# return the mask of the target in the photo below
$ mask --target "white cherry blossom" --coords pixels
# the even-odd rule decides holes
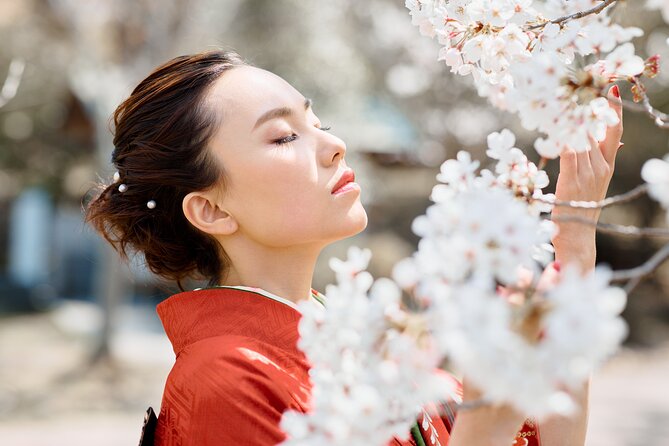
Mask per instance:
[[[541,215],[551,211],[554,195],[543,193],[549,177],[525,156],[509,129],[488,135],[489,168],[478,170],[481,163],[464,150],[442,164],[430,197],[434,203],[412,222],[412,231],[421,238],[415,253],[394,265],[392,279],[375,280],[366,270],[372,252],[351,247],[347,260],[330,259],[338,284],[326,287],[326,309],[303,304],[299,345],[313,365],[310,374],[314,385],[308,414],[286,411],[280,425],[288,433],[287,445],[385,445],[392,436],[404,437],[426,402],[455,397],[450,383],[434,370],[447,358],[482,390],[484,399],[497,403],[508,403],[539,417],[554,413],[568,414],[576,408],[569,391],[577,388],[600,363],[616,351],[628,330],[620,315],[627,299],[623,290],[610,286],[611,270],[601,266],[583,277],[571,264],[564,267],[557,284],[545,289],[522,289],[517,293],[499,295],[498,284],[513,289],[524,272],[536,278],[552,259],[555,225]],[[639,75],[646,66],[629,41],[642,31],[613,23],[607,11],[554,25],[550,20],[598,6],[600,0],[405,0],[414,25],[442,46],[437,56],[457,75],[470,77],[479,94],[500,109],[517,114],[524,128],[542,133],[532,145],[541,156],[554,159],[567,147],[580,151],[591,149],[589,139],[604,140],[607,128],[619,122],[606,97],[610,83]],[[669,158],[648,160],[641,172],[650,194],[669,210]],[[411,312],[403,306],[402,289],[414,300]],[[665,11],[668,1],[650,0],[647,6]]]
[[[304,302],[299,304],[302,315],[299,325],[300,338],[297,344],[306,354],[311,364],[310,375],[313,384],[309,413],[285,412],[279,426],[288,434],[283,446],[312,445],[372,445],[385,446],[393,436],[404,439],[421,412],[421,407],[428,402],[457,398],[453,384],[443,373],[438,373],[437,368],[442,357],[436,348],[402,329],[413,326],[412,316],[400,307],[401,291],[391,279],[380,279],[374,282],[365,270],[371,251],[352,247],[348,253],[348,259],[330,262],[337,267],[337,284],[326,287],[326,306],[323,310]]]
[[[593,99],[605,97],[607,83],[642,73],[644,66],[643,60],[634,54],[634,46],[627,41],[641,34],[640,28],[624,28],[612,22],[606,12],[588,15],[577,21],[568,21],[562,24],[549,23],[540,28],[532,28],[534,24],[547,22],[549,17],[557,17],[589,9],[598,4],[596,0],[550,0],[546,2],[474,0],[470,1],[420,1],[406,2],[413,19],[420,17],[431,24],[433,33],[443,46],[437,58],[444,61],[454,73],[465,76],[471,75],[479,94],[485,97],[495,106],[518,114],[524,127],[544,134],[535,146],[543,157],[555,158],[568,146],[578,151],[589,150],[589,137],[600,141],[604,138],[606,125],[611,125],[611,113],[603,111]],[[586,67],[575,67],[575,55],[587,56],[592,54],[605,58]]]
[[[644,69],[644,60],[640,57],[635,55],[634,45],[630,43],[625,43],[614,50],[606,57],[604,65],[607,72],[622,76],[634,76],[642,73]]]
[[[641,173],[642,179],[648,184],[649,190],[649,195],[660,203],[667,211],[667,221],[669,221],[669,154],[662,159],[653,158],[645,162],[642,168]]]
[[[543,335],[540,344],[541,354],[546,358],[556,358],[545,365],[554,365],[552,374],[554,378],[576,390],[581,383],[587,378],[592,369],[617,350],[620,344],[627,334],[627,325],[619,316],[625,306],[626,296],[622,289],[608,286],[611,275],[611,268],[599,266],[584,278],[576,265],[567,265],[558,284],[547,293],[545,299],[550,309],[544,318]],[[563,363],[561,367],[557,358]]]
[[[371,254],[369,250],[350,247],[347,260],[330,259],[338,284],[326,286],[326,309],[300,303],[302,315],[299,345],[313,366],[310,373],[314,385],[308,414],[286,411],[280,425],[288,435],[285,445],[323,444],[328,445],[386,444],[392,436],[403,437],[421,412],[422,405],[445,399],[457,399],[451,382],[436,370],[446,357],[482,389],[485,399],[497,403],[508,403],[539,418],[552,413],[567,414],[576,408],[565,388],[575,388],[595,366],[618,347],[627,330],[619,315],[624,305],[624,292],[608,287],[610,273],[605,270],[583,278],[568,268],[560,285],[546,291],[534,291],[534,296],[521,303],[497,295],[496,284],[512,286],[518,282],[521,269],[537,275],[553,257],[549,241],[556,228],[551,221],[540,218],[541,211],[533,207],[533,198],[541,197],[548,178],[515,145],[516,137],[508,128],[488,136],[490,157],[496,161],[494,172],[485,168],[477,173],[478,165],[465,151],[442,165],[439,184],[432,190],[433,205],[413,221],[412,228],[421,238],[416,252],[395,265],[392,279],[381,278],[375,281],[366,270]],[[411,313],[403,307],[401,289],[408,290],[416,305]],[[526,315],[540,314],[536,321]]]
[[[516,139],[514,134],[508,129],[504,129],[500,132],[494,132],[488,135],[487,139],[488,147],[486,154],[493,159],[500,160],[507,156],[510,149],[515,146]]]
[[[456,156],[457,159],[446,160],[441,166],[437,179],[441,182],[465,188],[469,186],[474,180],[474,175],[480,164],[479,161],[472,161],[470,153],[465,151],[459,151]]]

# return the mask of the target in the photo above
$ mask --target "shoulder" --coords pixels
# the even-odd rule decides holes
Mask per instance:
[[[161,432],[185,441],[184,445],[234,444],[276,444],[285,437],[278,425],[284,411],[289,405],[291,397],[287,388],[277,381],[277,375],[271,372],[272,360],[262,353],[256,341],[242,336],[227,336],[210,338],[192,344],[181,352],[167,380],[159,421],[164,427]]]
[[[202,393],[204,397],[215,397],[235,393],[237,397],[242,390],[248,392],[258,392],[265,382],[272,379],[271,368],[275,363],[270,352],[260,343],[254,339],[243,336],[231,336],[227,335],[207,338],[190,345],[181,351],[168,380],[185,382],[195,392]]]

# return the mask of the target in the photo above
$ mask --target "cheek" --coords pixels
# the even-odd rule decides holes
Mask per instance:
[[[255,237],[261,239],[271,238],[282,239],[292,238],[294,233],[311,232],[321,224],[319,216],[327,210],[330,198],[323,184],[319,183],[316,167],[306,162],[292,159],[281,159],[276,157],[267,163],[257,164],[245,171],[249,172],[237,182],[237,190],[244,191],[237,195],[236,200],[243,219],[240,223]]]
[[[270,227],[280,235],[290,238],[298,236],[308,237],[322,225],[322,216],[327,213],[330,199],[323,185],[318,183],[315,173],[311,175],[307,172],[302,171],[291,177],[289,176],[277,179],[272,187],[267,190],[266,196],[272,198],[266,202],[265,214],[272,213],[266,217],[273,223]]]
[[[306,158],[301,159],[282,157],[278,154],[261,163],[257,160],[244,170],[247,174],[238,179],[236,188],[239,192],[235,198],[237,215],[244,232],[250,237],[267,246],[280,247],[315,241],[332,241],[356,234],[364,229],[367,223],[367,216],[358,198],[351,197],[334,200],[326,186],[328,182],[313,160]]]
[[[351,199],[345,204],[333,202],[327,194],[323,193],[319,198],[305,197],[301,200],[295,199],[290,202],[282,202],[282,208],[275,207],[277,213],[267,218],[267,222],[272,222],[261,229],[265,243],[276,247],[302,244],[311,242],[328,243],[354,235],[364,230],[367,225],[367,215],[359,199]]]
[[[256,190],[260,200],[264,199],[269,207],[285,213],[295,212],[309,206],[313,206],[327,197],[320,189],[318,173],[316,164],[307,159],[301,159],[288,155],[284,157],[277,155],[258,167],[256,178],[261,187]]]

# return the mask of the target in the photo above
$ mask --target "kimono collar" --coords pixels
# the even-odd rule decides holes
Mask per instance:
[[[157,312],[176,355],[189,345],[206,338],[229,335],[244,336],[290,351],[298,352],[297,341],[299,337],[298,326],[301,314],[297,306],[292,302],[261,289],[241,286],[222,286],[178,293],[165,300],[157,305]],[[313,304],[322,305],[323,295],[312,289]]]

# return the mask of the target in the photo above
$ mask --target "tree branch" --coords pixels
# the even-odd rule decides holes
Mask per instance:
[[[643,92],[642,99],[642,106],[647,115],[651,117],[656,125],[661,128],[665,129],[669,128],[669,115],[666,114],[654,108],[650,102],[650,100],[647,95]]]
[[[612,282],[616,282],[629,280],[628,284],[625,287],[625,292],[630,293],[638,284],[643,278],[651,273],[665,261],[669,258],[669,243],[666,244],[648,260],[643,264],[637,267],[631,269],[615,271],[611,279]]]
[[[21,81],[25,66],[25,62],[21,59],[14,59],[10,64],[7,76],[1,89],[0,90],[0,108],[7,104],[12,99],[16,96],[17,91]]]
[[[527,197],[534,200],[554,205],[555,206],[562,206],[574,208],[591,209],[596,209],[626,202],[633,200],[648,192],[648,185],[644,183],[625,193],[607,198],[600,201],[563,201],[540,198],[535,198]]]
[[[575,222],[584,224],[590,226],[595,226],[599,232],[619,235],[641,237],[652,237],[669,238],[669,229],[648,227],[641,228],[633,226],[629,226],[596,222],[579,216],[566,216],[562,217],[555,217],[551,220],[558,222]]]
[[[580,19],[586,16],[594,14],[598,14],[609,6],[618,1],[619,0],[603,0],[601,4],[588,10],[583,11],[579,12],[569,15],[558,18],[544,23],[531,26],[526,29],[531,30],[542,28],[546,26],[549,23],[559,24],[566,21]]]
[[[611,104],[621,105],[626,109],[637,112],[641,112],[646,114],[653,119],[654,123],[659,127],[665,129],[669,128],[669,115],[653,107],[648,96],[642,88],[639,88],[639,93],[641,96],[641,104],[633,101],[609,97],[607,98]],[[632,82],[633,86],[636,82]]]

